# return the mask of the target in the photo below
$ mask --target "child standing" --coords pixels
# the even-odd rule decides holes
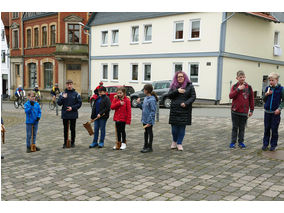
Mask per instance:
[[[152,129],[155,122],[156,105],[158,100],[158,98],[154,91],[153,93],[153,88],[151,84],[146,84],[144,87],[144,93],[146,96],[144,99],[143,104],[140,103],[140,98],[137,99],[138,107],[143,110],[142,111],[142,117],[141,121],[145,130],[144,135],[144,146],[142,150],[140,151],[143,153],[151,152],[153,151],[152,147],[153,137],[153,131]]]
[[[239,81],[236,84],[232,86],[231,91],[229,95],[230,99],[233,99],[232,104],[231,110],[232,124],[232,131],[230,148],[235,148],[235,144],[237,140],[237,135],[238,137],[238,141],[239,145],[238,146],[242,149],[246,148],[244,141],[245,127],[247,120],[248,117],[252,116],[254,109],[254,100],[253,91],[251,86],[245,82],[245,78],[246,78],[245,74],[243,71],[239,71],[238,70],[236,79]]]
[[[32,143],[35,144],[36,144],[36,137],[38,128],[38,124],[41,117],[41,112],[40,105],[36,102],[35,101],[35,96],[33,92],[29,92],[28,95],[28,100],[24,105],[26,116],[26,131],[27,137],[26,139],[27,153],[30,153],[31,151],[31,143],[32,131],[33,133],[33,139]],[[36,151],[40,151],[40,147],[36,147]]]
[[[131,121],[131,106],[130,101],[128,97],[126,97],[126,89],[123,87],[119,87],[117,90],[117,95],[115,96],[111,105],[111,109],[115,111],[113,120],[115,121],[115,125],[117,137],[116,145],[112,148],[115,150],[124,150],[126,147],[126,137],[125,126],[126,124],[130,125]],[[121,140],[122,137],[122,142]]]
[[[282,86],[278,83],[279,79],[279,74],[275,73],[270,73],[268,79],[269,77],[269,86],[266,87],[265,92],[263,99],[265,103],[264,106],[265,111],[264,118],[264,122],[265,130],[263,139],[263,143],[262,150],[265,151],[267,150],[269,145],[269,140],[270,142],[270,151],[274,151],[277,145],[278,137],[278,129],[280,122],[281,117],[280,119],[281,110],[283,109],[284,105],[284,90]],[[270,131],[272,131],[272,136],[270,139]]]
[[[92,143],[89,147],[89,148],[93,148],[97,146],[101,149],[104,145],[105,131],[106,122],[109,117],[110,108],[111,104],[109,97],[106,94],[106,88],[102,86],[98,89],[99,95],[99,96],[95,101],[92,110],[91,119],[96,119],[94,122],[94,138]],[[101,130],[100,142],[98,143],[99,130]]]

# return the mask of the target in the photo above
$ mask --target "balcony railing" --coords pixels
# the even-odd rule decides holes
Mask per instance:
[[[88,55],[88,45],[86,44],[56,44],[56,51],[53,53],[56,55]]]

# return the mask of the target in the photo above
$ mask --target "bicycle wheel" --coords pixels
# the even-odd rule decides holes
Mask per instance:
[[[19,105],[18,101],[15,100],[14,102],[14,106],[17,110],[19,106]]]
[[[55,106],[54,102],[51,100],[49,102],[49,106],[50,110],[54,110]]]

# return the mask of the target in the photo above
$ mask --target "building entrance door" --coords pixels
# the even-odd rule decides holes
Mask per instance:
[[[68,66],[67,64],[66,79],[67,80],[69,79],[73,81],[73,87],[80,95],[81,93],[81,66],[76,64],[69,64]]]

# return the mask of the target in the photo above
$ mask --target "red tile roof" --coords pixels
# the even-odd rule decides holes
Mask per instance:
[[[276,18],[271,15],[269,14],[271,13],[265,12],[245,12],[248,14],[261,18],[268,20],[268,21],[279,22]]]

